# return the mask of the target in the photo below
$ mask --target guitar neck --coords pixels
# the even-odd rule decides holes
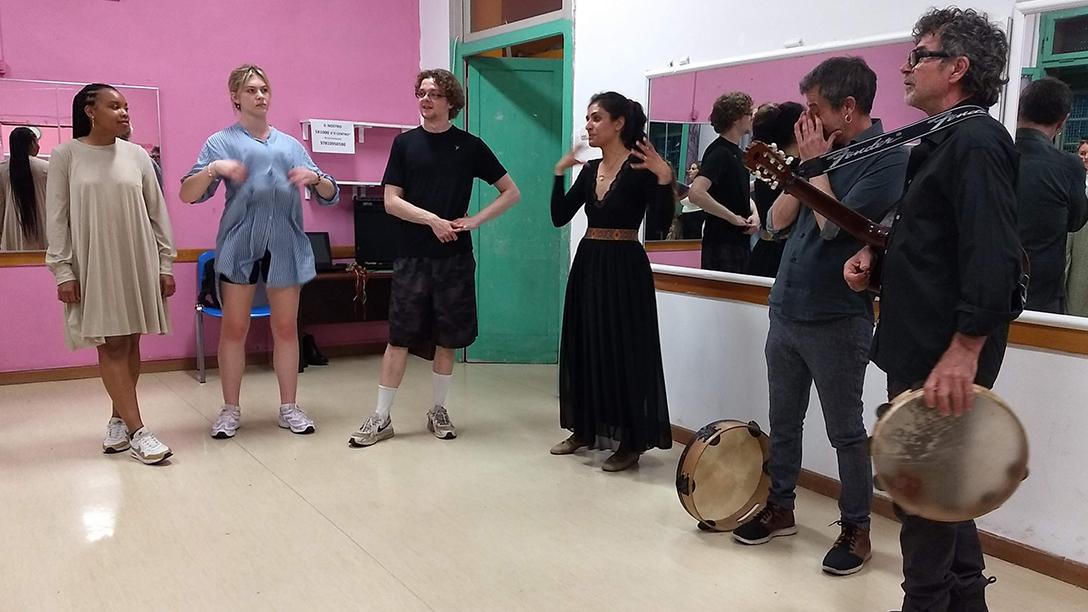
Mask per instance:
[[[783,183],[783,190],[798,199],[802,203],[832,222],[844,231],[869,246],[882,250],[887,246],[889,228],[874,222],[843,204],[835,198],[819,189],[803,178],[794,175]]]

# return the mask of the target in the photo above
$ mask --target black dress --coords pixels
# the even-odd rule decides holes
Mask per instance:
[[[641,452],[655,447],[669,449],[672,442],[661,355],[654,282],[644,246],[635,240],[598,240],[585,238],[580,243],[568,277],[560,349],[560,426],[573,432],[577,440],[590,442],[591,447]],[[551,203],[552,221],[557,228],[566,225],[584,204],[590,228],[638,230],[646,211],[673,204],[672,185],[659,185],[653,172],[631,168],[629,159],[622,166],[605,197],[598,202],[595,190],[599,159],[588,162],[567,194],[563,194],[563,177],[555,177]]]

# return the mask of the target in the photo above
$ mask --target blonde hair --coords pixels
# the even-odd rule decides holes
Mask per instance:
[[[263,80],[270,93],[271,93],[271,84],[264,70],[258,66],[251,64],[244,64],[233,70],[231,72],[228,78],[228,89],[230,94],[236,95],[250,78],[255,76]],[[241,110],[240,105],[231,99],[235,110]]]

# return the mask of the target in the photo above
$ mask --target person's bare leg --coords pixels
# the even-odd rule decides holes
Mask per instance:
[[[394,388],[399,388],[406,371],[408,354],[408,348],[404,347],[397,347],[392,345],[388,345],[383,357],[380,381],[380,385],[385,387]]]
[[[433,364],[433,373],[448,376],[452,374],[456,355],[456,349],[441,347],[436,347],[435,356]]]
[[[281,404],[292,404],[296,402],[299,356],[298,309],[300,293],[300,286],[283,288],[268,288],[267,293],[271,310],[271,326],[273,337],[273,363],[279,387]]]
[[[224,282],[220,284],[223,309],[223,315],[217,355],[224,404],[238,407],[240,399],[240,388],[245,366],[245,344],[250,323],[250,316],[256,285],[240,285]]]
[[[131,366],[132,352],[136,353],[136,359],[139,359],[138,344],[133,335],[108,337],[103,345],[98,346],[100,373],[104,385],[113,403],[113,412],[126,423],[130,435],[143,427],[136,394],[136,382],[132,374]]]

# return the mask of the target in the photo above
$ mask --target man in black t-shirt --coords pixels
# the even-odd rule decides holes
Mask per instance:
[[[416,95],[424,125],[400,135],[394,141],[383,180],[386,211],[402,220],[399,253],[394,265],[389,313],[390,339],[383,360],[376,410],[348,440],[353,447],[365,447],[393,436],[389,412],[405,371],[409,347],[434,349],[433,385],[434,405],[427,414],[428,428],[439,439],[451,439],[457,436],[445,407],[456,350],[469,346],[477,336],[475,268],[470,231],[502,214],[519,200],[520,192],[502,165],[482,140],[450,124],[466,102],[460,83],[447,70],[427,70],[416,76]],[[473,182],[478,177],[499,189],[499,196],[474,216],[467,216]]]
[[[705,150],[699,175],[692,183],[688,199],[707,213],[702,240],[701,256],[703,269],[740,273],[746,273],[750,252],[750,236],[758,230],[760,223],[755,207],[750,198],[750,175],[742,162],[743,153],[739,146],[741,138],[752,131],[753,98],[740,91],[722,95],[715,103],[710,115],[711,125],[720,136]]]

